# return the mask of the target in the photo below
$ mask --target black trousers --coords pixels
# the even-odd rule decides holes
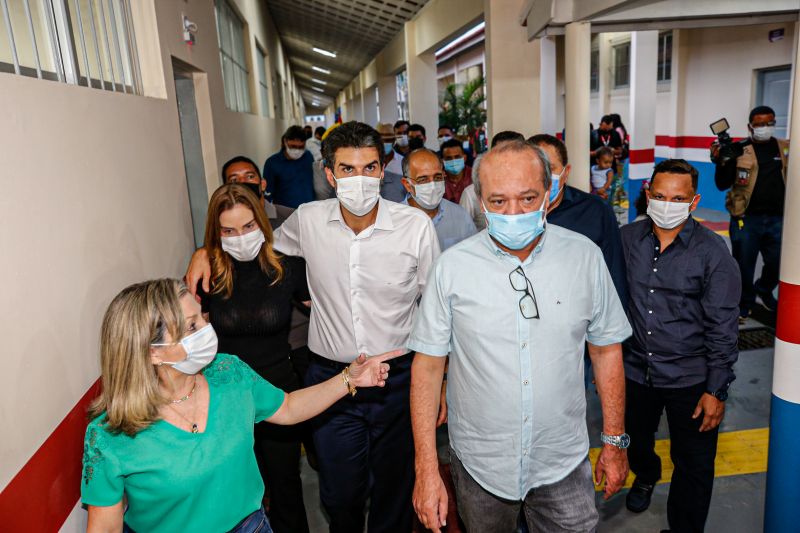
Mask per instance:
[[[703,417],[691,418],[700,398],[705,391],[705,383],[683,388],[654,388],[626,379],[626,428],[632,440],[628,451],[630,467],[638,479],[648,484],[655,484],[661,478],[661,460],[654,450],[655,438],[662,412],[666,411],[670,437],[670,454],[674,467],[667,505],[667,514],[671,531],[682,533],[703,532],[711,500],[718,435],[718,427],[711,431],[699,432]]]
[[[367,529],[368,533],[406,533],[412,530],[413,507],[411,502],[414,480],[414,456],[410,420],[409,397],[411,357],[407,356],[389,362],[391,368],[386,387],[359,389],[355,397],[346,396],[311,421],[319,464],[320,498],[329,516],[331,533],[362,533],[364,526],[366,502],[370,502]],[[339,374],[343,367],[320,363],[317,358],[313,358],[306,377],[306,386],[319,383]]]

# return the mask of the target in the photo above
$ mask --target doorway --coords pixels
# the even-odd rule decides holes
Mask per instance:
[[[756,106],[763,105],[771,107],[775,112],[775,138],[786,138],[787,134],[788,112],[789,108],[791,77],[791,66],[758,70],[756,84]]]
[[[173,68],[180,127],[185,172],[195,244],[196,249],[203,245],[207,208],[209,199],[206,180],[200,129],[195,91],[194,73],[191,67],[173,58]]]

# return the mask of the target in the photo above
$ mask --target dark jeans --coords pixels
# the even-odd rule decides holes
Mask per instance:
[[[363,532],[366,501],[370,500],[368,533],[411,532],[413,511],[411,501],[414,479],[414,463],[409,404],[410,368],[411,359],[407,357],[390,363],[391,369],[386,386],[360,389],[354,397],[348,395],[312,420],[313,435],[318,457],[321,501],[330,518],[330,533],[359,533]],[[319,383],[341,373],[343,366],[331,367],[312,359],[306,378],[307,386]]]
[[[236,525],[229,533],[273,533],[263,507],[262,507],[249,515]],[[123,533],[135,533],[125,522],[123,525]]]
[[[780,255],[783,220],[781,216],[754,215],[747,215],[741,218],[731,218],[730,225],[730,236],[732,248],[732,254],[739,266],[742,283],[742,290],[740,306],[740,314],[745,317],[755,304],[755,294],[753,282],[758,253],[761,253],[764,263],[760,278],[757,282],[760,287],[767,291],[772,292],[778,284]],[[738,227],[741,219],[742,227]]]
[[[467,471],[454,452],[451,449],[451,470],[456,490],[458,511],[466,526],[468,533],[512,533],[516,531],[521,510],[531,531],[552,533],[561,532],[595,532],[599,517],[596,507],[591,465],[588,458],[563,479],[555,483],[531,489],[522,501],[511,501],[500,498],[484,489]]]
[[[626,379],[626,427],[631,439],[628,455],[631,470],[643,483],[654,484],[661,478],[661,460],[654,450],[656,433],[662,412],[666,411],[670,435],[670,456],[674,465],[667,505],[667,515],[671,531],[678,533],[703,532],[709,508],[714,480],[714,468],[719,428],[705,432],[698,431],[704,416],[692,420],[692,414],[705,390],[705,383],[683,388],[654,388]]]
[[[301,441],[304,425],[284,426],[261,422],[255,425],[255,451],[261,473],[269,494],[269,518],[275,533],[307,533],[309,529],[304,503],[300,470]]]

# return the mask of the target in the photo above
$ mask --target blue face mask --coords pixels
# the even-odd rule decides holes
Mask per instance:
[[[554,202],[560,191],[559,187],[560,183],[561,175],[557,174],[552,174],[551,178],[552,182],[550,191],[549,196],[549,200],[551,204]]]
[[[520,250],[526,246],[543,233],[545,218],[545,202],[539,210],[523,214],[509,215],[489,212],[483,204],[487,222],[488,232],[494,239],[507,248],[513,250]]]
[[[384,155],[388,155],[392,150],[394,144],[391,142],[384,142],[383,145],[384,151]]]
[[[465,161],[463,158],[457,159],[444,161],[444,167],[447,173],[454,175],[460,174],[465,167]]]

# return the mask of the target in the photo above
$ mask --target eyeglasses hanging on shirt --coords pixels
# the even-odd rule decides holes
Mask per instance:
[[[540,319],[538,307],[533,289],[532,284],[525,274],[521,266],[519,266],[509,274],[509,278],[512,288],[516,291],[524,293],[519,300],[519,306],[522,316],[527,319]]]

